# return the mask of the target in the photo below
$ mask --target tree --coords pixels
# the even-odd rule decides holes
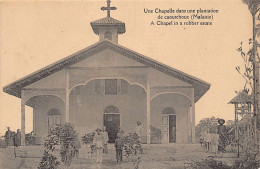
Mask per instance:
[[[252,16],[253,26],[253,42],[252,55],[253,73],[253,96],[254,101],[253,105],[254,107],[255,129],[255,133],[256,135],[257,126],[259,129],[260,123],[260,116],[258,110],[259,112],[259,96],[258,98],[259,92],[259,70],[257,69],[257,65],[258,63],[256,61],[257,53],[256,32],[256,14],[259,12],[260,8],[260,1],[258,0],[242,0],[243,3],[247,5],[250,12]],[[257,137],[256,140],[257,142]],[[260,139],[259,140],[260,142]]]
[[[196,139],[199,140],[199,139],[202,135],[202,133],[206,131],[208,128],[211,131],[215,131],[213,130],[217,129],[217,120],[220,119],[213,116],[210,118],[205,118],[201,120],[200,121],[198,125],[196,126],[195,131]]]
[[[256,38],[256,22],[255,24],[256,18],[256,14],[259,12],[260,8],[260,1],[258,0],[242,0],[243,3],[247,5],[250,12],[252,16],[253,26],[253,39],[252,44],[253,42],[252,52],[252,56],[250,61],[252,62],[253,76],[253,88],[254,104],[253,102],[254,108],[254,114],[258,120],[259,117],[257,117],[258,115],[257,110],[258,112],[258,99],[259,83],[259,79],[258,81],[259,75],[259,71],[256,69],[257,67],[256,57],[258,57],[257,54],[256,50],[257,46],[255,38]]]

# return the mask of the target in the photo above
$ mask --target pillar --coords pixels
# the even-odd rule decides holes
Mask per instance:
[[[34,136],[36,133],[36,111],[34,107],[33,109],[33,130]]]
[[[24,96],[24,92],[22,89],[21,94],[21,145],[24,146],[25,144],[25,101]]]
[[[147,79],[147,83],[146,88],[147,86],[146,90],[146,94],[147,98],[146,97],[147,105],[146,103],[147,107],[147,143],[149,146],[151,142],[151,138],[150,123],[150,117],[151,119],[150,114],[150,88],[149,73],[149,68],[148,70]]]
[[[70,94],[69,87],[70,87],[69,84],[70,84],[69,81],[70,83],[69,76],[69,70],[66,69],[65,74],[66,74],[65,77],[65,93],[66,91],[65,96],[66,94],[65,98],[66,96],[65,101],[65,122],[68,123],[69,123],[69,101],[70,103],[69,98],[69,92]]]
[[[191,96],[192,101],[191,106],[192,106],[191,109],[192,113],[191,128],[191,132],[192,138],[191,136],[192,142],[193,143],[195,143],[196,142],[195,137],[196,139],[195,134],[195,101],[194,88],[192,88],[192,98]]]
[[[187,143],[192,143],[192,106],[191,104],[187,112]]]

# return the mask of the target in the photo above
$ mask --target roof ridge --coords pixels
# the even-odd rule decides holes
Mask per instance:
[[[90,24],[125,24],[125,23],[119,20],[115,19],[111,17],[106,17],[90,22]]]

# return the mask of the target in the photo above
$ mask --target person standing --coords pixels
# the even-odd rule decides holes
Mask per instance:
[[[218,122],[219,124],[217,128],[218,129],[219,139],[219,147],[221,152],[225,152],[226,147],[227,143],[227,133],[226,126],[223,124],[225,124],[225,120],[223,119],[219,119]]]
[[[216,156],[218,152],[219,138],[219,134],[217,133],[217,129],[212,135],[212,139],[211,143],[212,149],[212,154],[213,152]]]
[[[142,144],[142,126],[140,121],[138,121],[137,124],[135,133],[139,136],[139,139]]]
[[[103,126],[102,137],[103,135],[104,141],[103,153],[108,154],[108,145],[107,147],[108,141],[108,131],[107,133],[106,128],[107,127]]]
[[[206,148],[207,152],[210,152],[210,148],[212,139],[212,136],[210,132],[209,133],[209,129],[208,129],[206,134],[205,135]]]
[[[97,163],[102,163],[102,154],[104,142],[104,140],[103,136],[101,132],[102,132],[102,130],[98,128],[96,131],[97,133],[94,138],[94,139],[93,143],[95,144],[97,152]]]
[[[15,145],[16,147],[20,147],[21,145],[21,133],[20,129],[17,129],[17,133],[15,134],[15,138],[14,142],[15,140]]]
[[[7,147],[10,146],[11,146],[11,138],[12,132],[10,131],[10,127],[7,127],[7,130],[4,137],[5,138],[5,142]]]
[[[75,141],[75,154],[76,158],[79,158],[79,150],[81,147],[80,141],[77,139]]]
[[[116,158],[117,162],[122,161],[122,154],[123,146],[123,142],[121,134],[118,134],[118,135],[115,141],[116,154]]]

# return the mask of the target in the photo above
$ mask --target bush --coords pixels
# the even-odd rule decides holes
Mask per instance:
[[[233,168],[224,164],[220,161],[217,161],[213,159],[205,159],[200,161],[195,161],[190,164],[190,167],[194,169],[231,169]]]
[[[40,163],[40,167],[39,165],[38,169],[57,169],[60,164],[60,163],[55,156],[54,156],[47,151],[45,149],[44,154],[44,155]]]
[[[91,149],[91,153],[93,153],[95,150],[95,145],[93,145],[93,141],[95,136],[95,132],[93,132],[91,133],[85,134],[81,139],[82,143],[85,144],[90,144],[91,146],[90,145]]]
[[[6,144],[4,139],[0,139],[0,148],[6,148]]]
[[[93,143],[94,135],[95,137],[95,132],[93,132],[91,133],[85,134],[81,139],[81,140],[83,143],[84,144],[92,144]]]
[[[123,143],[124,151],[126,152],[126,156],[129,157],[131,155],[137,155],[138,152],[142,153],[143,149],[142,150],[140,138],[136,133],[129,133],[129,135],[128,136],[124,136],[123,139]]]
[[[28,145],[34,145],[35,143],[35,138],[32,133],[27,133],[29,134],[25,134],[25,144]]]
[[[52,165],[53,168],[57,167],[57,163],[47,162],[51,159],[56,160],[58,159],[53,155],[50,153],[55,150],[56,146],[60,146],[60,150],[61,160],[66,166],[70,166],[73,160],[73,158],[78,150],[80,145],[78,140],[77,138],[77,134],[74,128],[71,124],[66,123],[66,124],[62,126],[60,125],[56,126],[50,130],[50,134],[49,134],[45,143],[45,149],[44,156],[42,160],[41,164],[48,164]]]

